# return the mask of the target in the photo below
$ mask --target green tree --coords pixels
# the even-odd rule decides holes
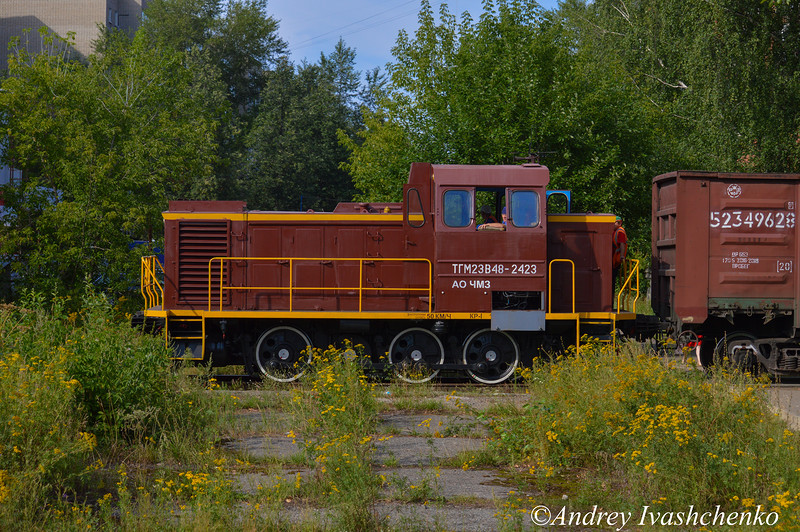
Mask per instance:
[[[351,152],[347,167],[364,199],[398,198],[407,175],[408,164],[415,160],[460,164],[496,164],[510,162],[514,156],[538,150],[553,151],[544,162],[551,168],[553,187],[572,189],[579,209],[624,213],[632,225],[645,224],[649,207],[640,200],[647,195],[655,161],[651,117],[630,85],[619,80],[619,69],[597,69],[574,28],[560,12],[545,11],[530,1],[502,0],[487,4],[477,23],[465,15],[459,23],[443,3],[437,20],[428,1],[423,2],[419,17],[420,26],[413,37],[402,31],[393,50],[395,61],[389,65],[390,82],[377,110],[367,116],[365,128],[345,143]]]
[[[793,1],[714,0],[710,1],[648,0],[633,2],[598,0],[588,5],[575,1],[572,6],[579,15],[585,41],[591,44],[597,63],[618,65],[660,118],[661,133],[665,139],[665,149],[671,151],[676,164],[700,169],[726,171],[798,171],[800,167],[799,135],[800,79],[796,74],[800,68],[800,3]]]
[[[236,193],[247,198],[249,207],[267,209],[313,209],[332,210],[339,201],[351,200],[354,192],[350,178],[339,166],[346,159],[347,151],[338,141],[337,132],[341,130],[353,134],[360,125],[360,114],[356,106],[359,86],[359,74],[354,68],[355,53],[340,41],[331,55],[322,55],[318,64],[306,64],[296,67],[287,60],[283,61],[269,75],[252,128],[247,136],[240,177]]]
[[[2,252],[12,258],[12,268],[19,277],[18,285],[65,294],[81,291],[85,278],[118,294],[137,286],[138,264],[130,247],[132,240],[157,238],[162,226],[160,215],[169,197],[208,197],[214,191],[215,139],[217,124],[208,108],[195,105],[196,97],[210,96],[186,56],[154,48],[139,35],[132,41],[117,39],[110,43],[103,56],[90,56],[88,64],[65,61],[62,57],[45,54],[31,55],[19,48],[9,58],[9,75],[0,86],[0,131],[8,147],[3,159],[26,172],[26,180],[3,191],[8,211],[0,227]]]
[[[243,114],[256,104],[265,81],[265,75],[277,59],[286,52],[286,43],[277,35],[278,21],[267,14],[267,0],[149,0],[141,30],[154,42],[182,52],[195,48],[203,53],[209,62],[218,68],[222,79],[228,88],[229,97],[234,109]]]
[[[218,117],[220,124],[218,131],[218,164],[215,170],[218,186],[216,195],[221,198],[247,199],[253,204],[255,199],[239,195],[244,191],[237,183],[244,171],[241,165],[246,159],[246,143],[271,71],[286,52],[286,43],[277,35],[278,22],[268,14],[266,0],[150,0],[140,32],[146,33],[148,40],[178,51],[191,54],[210,85],[222,84],[227,95],[229,105],[226,111]],[[195,105],[205,105],[205,100],[199,98]]]

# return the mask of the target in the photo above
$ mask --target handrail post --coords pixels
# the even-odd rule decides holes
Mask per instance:
[[[293,279],[294,259],[290,257],[289,262],[289,311],[292,312],[293,308]]]
[[[225,259],[220,259],[220,264],[219,283],[220,287],[219,294],[219,310],[222,311],[223,307],[223,287],[224,267],[224,263]]]
[[[359,261],[359,276],[358,299],[358,311],[361,312],[362,310],[363,286],[363,266],[364,260],[362,257]]]
[[[212,288],[211,279],[212,275],[211,274],[213,267],[213,262],[215,259],[213,256],[209,261],[208,265],[207,284],[208,298],[207,296],[208,304],[208,309],[209,313],[212,309],[211,307],[212,303]]]
[[[425,259],[428,265],[429,270],[428,275],[428,312],[433,312],[433,308],[432,306],[433,302],[432,291],[432,264],[429,259]]]

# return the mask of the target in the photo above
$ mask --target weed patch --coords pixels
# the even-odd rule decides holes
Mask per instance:
[[[0,427],[0,529],[45,528],[51,520],[71,519],[90,524],[98,515],[80,503],[87,498],[90,486],[101,485],[106,465],[125,455],[129,459],[160,461],[185,460],[213,433],[216,411],[200,387],[174,374],[163,339],[143,335],[112,319],[113,310],[104,297],[89,292],[82,301],[83,311],[69,313],[67,301],[59,298],[48,303],[39,295],[29,293],[22,305],[0,307],[0,411],[7,415]]]
[[[800,440],[770,410],[765,389],[767,384],[743,374],[719,370],[709,374],[680,370],[633,347],[618,353],[594,344],[577,354],[534,366],[526,376],[532,399],[525,405],[521,414],[493,418],[494,437],[489,447],[499,456],[506,456],[511,463],[524,464],[535,478],[547,479],[576,468],[587,472],[591,492],[579,493],[589,504],[623,504],[634,510],[646,505],[664,509],[713,508],[717,505],[732,511],[754,510],[757,505],[780,514],[783,526],[796,526],[800,504],[800,478],[797,459]]]
[[[358,356],[354,356],[354,350],[347,346],[343,349],[314,350],[311,365],[303,377],[307,391],[297,391],[292,403],[297,427],[303,438],[302,444],[307,457],[314,465],[314,478],[306,484],[304,492],[333,510],[335,525],[355,530],[371,530],[377,528],[378,522],[374,506],[381,481],[371,472],[371,459],[374,449],[373,438],[377,425],[378,407],[372,385],[367,379]],[[296,438],[294,431],[290,431],[288,437]]]

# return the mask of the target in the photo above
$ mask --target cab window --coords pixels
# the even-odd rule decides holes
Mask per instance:
[[[513,191],[511,195],[511,221],[515,227],[533,227],[539,225],[539,198],[537,192],[526,190],[524,191]]]
[[[470,191],[464,190],[449,190],[444,193],[443,202],[443,217],[445,225],[452,227],[466,227],[470,225],[472,218],[472,204]]]
[[[415,188],[410,188],[407,193],[406,202],[406,216],[408,223],[411,227],[417,228],[422,227],[425,223],[425,218],[419,191]]]

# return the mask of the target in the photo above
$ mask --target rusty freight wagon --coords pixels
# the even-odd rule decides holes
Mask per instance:
[[[165,232],[164,264],[149,256],[142,262],[142,287],[148,319],[158,319],[178,358],[225,364],[244,364],[248,371],[281,381],[297,379],[308,356],[308,346],[325,347],[347,339],[362,346],[376,367],[386,361],[407,381],[427,381],[443,370],[461,370],[478,382],[493,384],[507,380],[521,361],[530,360],[545,343],[577,342],[582,332],[594,330],[611,339],[617,326],[634,321],[633,306],[638,288],[638,272],[633,268],[623,293],[613,293],[611,277],[613,214],[547,214],[549,170],[535,163],[517,166],[454,166],[413,164],[400,203],[340,203],[333,212],[268,212],[247,210],[244,202],[173,202],[164,214]]]
[[[800,344],[798,339],[800,292],[797,269],[800,250],[796,225],[797,204],[800,199],[800,174],[744,174],[679,171],[658,176],[653,180],[652,195],[653,308],[660,317],[671,322],[678,336],[679,345],[695,344],[699,362],[704,365],[726,359],[737,365],[747,367],[763,366],[773,373],[791,374],[800,371]]]

